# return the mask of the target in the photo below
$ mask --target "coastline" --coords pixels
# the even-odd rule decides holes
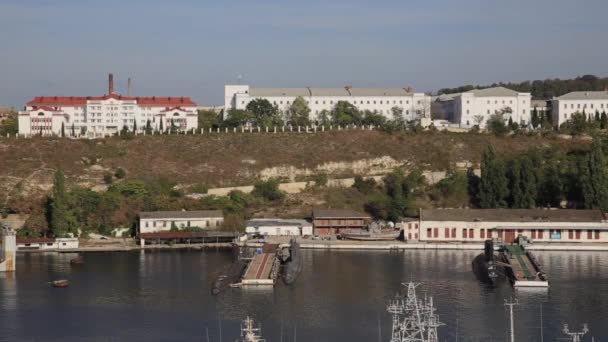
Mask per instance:
[[[299,242],[302,249],[323,250],[342,250],[365,251],[377,250],[394,251],[417,250],[483,250],[484,246],[482,243],[473,243],[469,244],[455,243],[410,243],[391,241],[309,241],[303,240]],[[201,250],[210,249],[229,248],[233,245],[230,243],[207,243],[203,244],[146,245],[144,249],[137,245],[132,245],[128,246],[122,245],[88,246],[68,249],[17,250],[18,253],[42,253],[46,252],[69,253],[112,252],[126,252],[152,250],[182,250],[186,249]],[[608,252],[608,244],[587,245],[575,244],[532,244],[525,247],[532,251],[568,251],[572,252],[583,251]],[[239,242],[237,245],[241,247],[248,247],[257,248],[262,246],[263,242]]]

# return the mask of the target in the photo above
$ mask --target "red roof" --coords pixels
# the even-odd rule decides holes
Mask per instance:
[[[135,100],[139,106],[161,107],[197,106],[190,97],[128,97],[114,94],[98,97],[54,96],[42,96],[36,97],[27,103],[27,106],[53,106],[57,107],[66,106],[85,106],[88,100],[96,101],[109,99],[130,100]]]
[[[51,243],[55,242],[55,239],[53,238],[17,238],[16,241],[19,244],[23,244],[42,243]]]

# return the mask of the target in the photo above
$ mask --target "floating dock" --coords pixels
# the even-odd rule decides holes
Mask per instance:
[[[548,277],[542,270],[539,263],[531,252],[525,250],[522,246],[516,245],[508,245],[503,248],[502,256],[507,268],[507,272],[512,282],[514,287],[549,287]]]
[[[274,286],[277,276],[280,264],[276,256],[276,253],[263,253],[259,254],[255,254],[249,264],[240,284],[242,286]]]

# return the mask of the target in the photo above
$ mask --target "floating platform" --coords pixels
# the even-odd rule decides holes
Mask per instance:
[[[516,245],[509,245],[503,247],[502,255],[503,261],[506,265],[508,274],[515,288],[533,287],[536,288],[540,287],[544,288],[549,287],[549,283],[547,275],[542,270],[540,264],[531,252],[525,250],[522,246]]]
[[[255,254],[249,264],[240,284],[242,286],[274,286],[278,272],[280,263],[276,256],[276,253],[263,253],[259,254]]]

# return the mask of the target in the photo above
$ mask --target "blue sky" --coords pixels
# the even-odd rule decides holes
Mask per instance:
[[[608,0],[459,0],[424,0],[330,1],[230,0],[218,1],[196,0],[0,0],[0,104],[18,106],[37,95],[100,95],[106,91],[106,74],[114,71],[118,91],[126,92],[126,78],[132,76],[136,95],[160,95],[190,96],[201,104],[223,104],[223,84],[236,82],[241,74],[243,83],[267,87],[298,87],[302,86],[339,87],[350,85],[357,87],[412,87],[419,91],[433,91],[443,87],[501,81],[572,77],[588,73],[604,76],[608,68]]]

